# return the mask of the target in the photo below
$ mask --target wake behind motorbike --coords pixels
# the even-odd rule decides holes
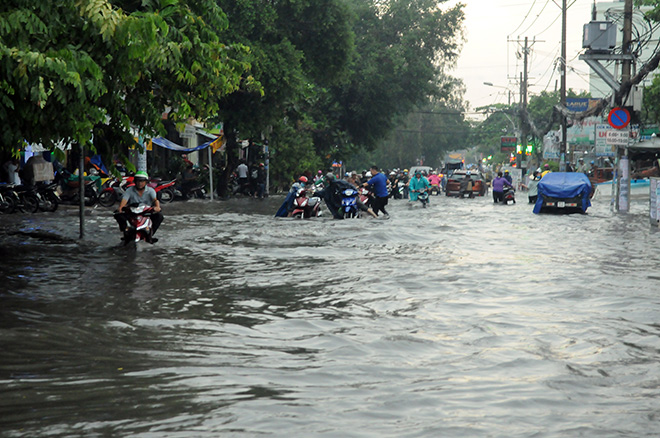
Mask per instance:
[[[293,202],[293,210],[290,216],[297,218],[308,218],[321,216],[321,200],[317,197],[309,197],[306,189],[304,188],[299,190]]]

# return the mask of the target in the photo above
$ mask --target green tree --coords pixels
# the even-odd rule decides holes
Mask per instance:
[[[194,117],[202,121],[218,111],[218,98],[237,89],[249,66],[244,57],[246,51],[243,46],[222,44],[215,31],[227,27],[227,20],[219,7],[211,0],[153,0],[149,1],[71,0],[48,2],[37,0],[7,0],[0,7],[0,120],[3,125],[2,146],[16,150],[25,140],[52,146],[60,140],[88,144],[95,126],[98,133],[113,138],[105,143],[114,148],[131,143],[135,131],[153,135],[164,132],[162,114],[168,110],[170,119],[178,122]]]
[[[354,29],[356,36],[356,56],[352,64],[352,72],[347,81],[331,89],[331,96],[319,107],[327,114],[333,114],[335,120],[316,136],[316,145],[323,152],[331,152],[341,158],[349,157],[356,149],[374,149],[408,113],[432,100],[448,99],[456,83],[450,80],[443,74],[446,68],[452,65],[458,54],[462,36],[463,6],[459,4],[450,8],[441,8],[442,3],[434,0],[358,0],[353,3],[353,11],[357,18]]]
[[[305,160],[299,160],[314,153],[309,137],[314,122],[304,110],[307,101],[315,100],[317,91],[339,81],[346,75],[353,48],[352,18],[343,0],[287,0],[279,2],[263,1],[241,1],[217,0],[230,20],[230,27],[221,33],[221,38],[229,42],[243,44],[250,47],[250,61],[254,78],[264,87],[258,90],[242,88],[220,100],[219,118],[223,121],[227,138],[227,164],[218,189],[226,194],[226,184],[230,174],[237,165],[238,153],[237,136],[244,138],[257,137],[270,130],[279,134],[271,143],[270,147],[277,158],[273,163],[273,174],[287,180],[304,169]],[[287,156],[292,152],[291,148],[296,142],[295,153],[300,155]],[[285,144],[278,142],[286,138]]]

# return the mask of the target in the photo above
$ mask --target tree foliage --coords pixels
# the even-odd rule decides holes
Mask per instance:
[[[95,125],[116,135],[118,140],[130,141],[136,129],[149,134],[163,133],[162,115],[168,108],[171,119],[184,120],[192,116],[202,120],[218,112],[217,97],[235,91],[249,65],[244,58],[245,50],[242,46],[222,44],[216,31],[227,27],[226,17],[215,3],[209,0],[61,0],[53,3],[36,0],[7,0],[0,7],[0,120],[5,128],[2,134],[3,147],[18,148],[25,140],[51,146],[61,140],[88,144]]]

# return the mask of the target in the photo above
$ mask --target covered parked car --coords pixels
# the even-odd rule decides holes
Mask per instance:
[[[476,170],[466,170],[460,169],[454,171],[447,179],[446,187],[445,191],[447,196],[460,196],[462,183],[468,173],[472,182],[472,188],[473,196],[485,196],[489,190],[482,174]]]
[[[590,199],[590,195],[592,191],[592,187],[588,177],[584,173],[570,172],[552,172],[545,175],[538,184],[538,197],[533,212],[538,213],[556,212],[563,213],[585,213],[588,207],[591,206]]]

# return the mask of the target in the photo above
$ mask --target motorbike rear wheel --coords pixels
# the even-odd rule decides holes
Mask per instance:
[[[15,203],[13,198],[3,196],[1,200],[0,201],[0,214],[10,214],[14,212],[16,207]]]
[[[159,201],[165,203],[171,203],[174,199],[174,193],[172,190],[168,189],[164,189],[160,191],[159,191],[157,196]]]
[[[101,206],[106,207],[110,207],[114,205],[117,199],[117,195],[116,194],[113,189],[113,191],[103,191],[99,197],[98,196],[98,201]]]
[[[19,207],[20,211],[26,213],[36,213],[39,209],[39,201],[36,195],[29,193],[24,193],[20,195],[21,199],[21,203]]]
[[[59,203],[59,198],[53,192],[47,191],[49,192],[44,193],[41,197],[44,202],[40,202],[39,207],[42,211],[50,212],[54,212],[57,210]]]

